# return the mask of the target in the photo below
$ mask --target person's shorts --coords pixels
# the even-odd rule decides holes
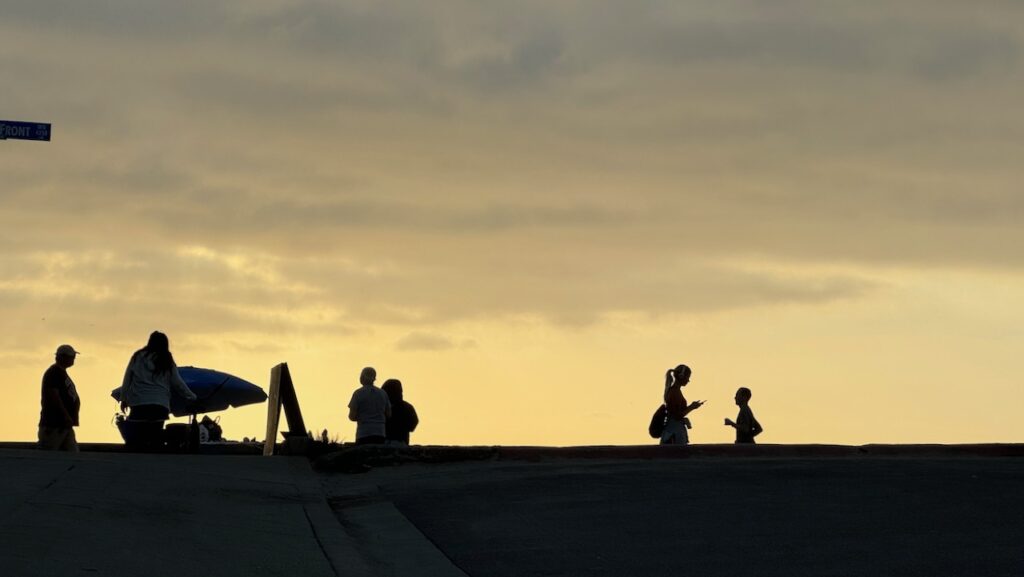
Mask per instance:
[[[73,452],[78,452],[79,450],[74,430],[73,428],[51,427],[46,427],[40,426],[38,430],[38,439],[39,447],[45,450],[55,450]]]
[[[688,444],[688,433],[686,425],[684,421],[675,420],[670,418],[666,423],[661,439],[660,444],[681,444],[683,445]]]

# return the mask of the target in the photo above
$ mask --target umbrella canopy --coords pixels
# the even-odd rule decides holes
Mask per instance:
[[[192,404],[173,394],[171,400],[171,413],[176,416],[185,416],[193,414],[214,412],[224,410],[230,407],[236,407],[265,402],[268,397],[262,388],[243,379],[216,370],[193,367],[179,367],[179,374],[192,392],[199,398]],[[112,391],[111,396],[116,400],[120,400],[121,386]]]

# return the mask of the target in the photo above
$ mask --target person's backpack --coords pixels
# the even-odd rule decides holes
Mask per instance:
[[[667,409],[666,405],[662,404],[655,411],[651,419],[649,427],[649,433],[652,438],[660,438],[663,433],[667,418]]]

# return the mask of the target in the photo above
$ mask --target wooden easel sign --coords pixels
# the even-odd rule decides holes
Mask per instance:
[[[267,425],[263,456],[273,455],[281,410],[283,406],[289,429],[285,436],[307,436],[306,430],[290,373],[286,363],[281,363],[271,369]]]

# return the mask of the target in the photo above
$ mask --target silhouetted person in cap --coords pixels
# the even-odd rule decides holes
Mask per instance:
[[[391,416],[386,419],[386,436],[387,444],[397,446],[408,446],[410,442],[410,433],[416,429],[419,421],[418,416],[413,405],[403,399],[403,387],[401,381],[397,379],[388,379],[383,384],[381,388],[388,396],[391,406]]]
[[[356,445],[369,444],[384,444],[386,440],[386,419],[391,416],[391,405],[387,394],[379,388],[374,385],[377,376],[375,368],[367,367],[361,371],[360,378],[361,387],[353,393],[349,405],[349,420],[357,422]]]
[[[752,396],[752,392],[747,387],[740,387],[735,394],[735,403],[741,408],[735,422],[726,417],[724,425],[733,427],[736,431],[736,444],[754,444],[756,436],[760,434],[763,430],[761,426],[754,416],[749,406],[749,402]]]
[[[79,452],[74,429],[79,423],[80,399],[74,383],[68,374],[67,369],[74,365],[78,353],[71,345],[63,344],[56,349],[54,363],[45,372],[42,379],[41,402],[41,410],[38,434],[38,442],[41,449]]]

